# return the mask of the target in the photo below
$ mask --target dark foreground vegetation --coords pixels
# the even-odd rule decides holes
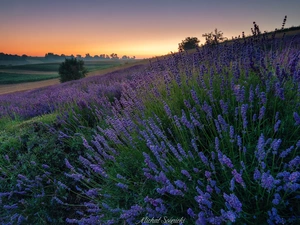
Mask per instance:
[[[215,45],[206,45],[192,53],[180,52],[160,60],[153,60],[147,65],[136,66],[100,77],[92,77],[55,86],[19,94],[0,95],[0,155],[0,223],[8,224],[151,224],[150,220],[168,224],[300,224],[300,155],[300,94],[300,37],[287,37],[283,39],[254,34],[251,38]]]

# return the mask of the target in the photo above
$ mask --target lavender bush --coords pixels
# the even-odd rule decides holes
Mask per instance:
[[[68,162],[67,166],[71,169],[67,175],[86,185],[81,194],[86,196],[86,209],[82,208],[76,217],[66,219],[67,223],[90,224],[136,224],[148,218],[166,220],[184,218],[186,224],[266,224],[275,224],[298,223],[300,218],[299,197],[300,180],[299,165],[300,130],[299,101],[299,38],[281,40],[270,38],[254,33],[254,37],[211,47],[204,47],[191,54],[182,52],[160,61],[152,62],[152,69],[136,83],[128,83],[121,98],[112,106],[113,116],[107,116],[105,125],[100,126],[90,142],[83,138],[86,153],[79,157],[83,167],[79,170]]]

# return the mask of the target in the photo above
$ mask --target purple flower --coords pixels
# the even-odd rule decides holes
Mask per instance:
[[[172,189],[168,192],[172,195],[177,196],[184,196],[183,192],[180,190],[176,189]]]
[[[206,220],[204,212],[200,212],[198,215],[198,219],[196,220],[195,225],[206,225],[207,224],[207,220]]]
[[[235,222],[236,218],[236,214],[234,212],[230,211],[225,212],[224,210],[221,210],[222,215],[224,219],[227,219],[231,222]]]
[[[295,158],[290,161],[288,165],[290,169],[295,169],[299,167],[300,163],[300,156],[296,156]]]
[[[194,101],[197,105],[200,105],[200,102],[197,96],[197,92],[196,94],[195,90],[192,89],[191,92],[192,97]]]
[[[130,206],[132,207],[128,210],[123,210],[123,212],[120,217],[122,219],[132,219],[139,215],[144,211],[142,207],[138,205],[133,205],[135,206]]]
[[[274,126],[274,132],[277,132],[281,123],[281,120],[278,120]]]
[[[193,124],[189,122],[183,109],[182,111],[182,115],[181,120],[182,124],[186,126],[188,129],[193,130],[194,129]]]
[[[296,122],[295,125],[300,125],[300,117],[296,111],[295,113],[294,111],[293,116]]]
[[[92,198],[98,196],[98,189],[96,188],[92,189],[90,189],[84,193],[87,195],[87,196]]]
[[[192,180],[192,178],[188,171],[186,170],[181,170],[181,173],[187,177],[188,178],[190,179],[188,180]]]
[[[176,148],[173,146],[168,142],[167,143],[167,144],[169,148],[174,155],[177,159],[177,160],[181,162],[183,159],[179,154]]]
[[[233,165],[231,160],[226,155],[222,154],[221,153],[220,158],[218,153],[219,160],[222,165],[225,165],[230,168],[233,168]]]
[[[261,120],[262,120],[265,114],[266,109],[265,106],[262,106],[260,109],[259,115],[258,119]]]
[[[116,184],[116,186],[122,189],[126,189],[127,190],[128,189],[128,185],[124,184],[119,182],[119,183]]]
[[[230,126],[230,133],[229,131],[230,138],[230,142],[233,142],[234,140],[234,127],[232,126]]]
[[[21,174],[18,174],[18,178],[22,179],[23,180],[27,180],[29,179],[25,176]]]
[[[228,203],[229,207],[230,205],[229,210],[231,206],[231,208],[232,208],[236,210],[237,212],[241,212],[242,210],[242,204],[239,200],[235,194],[232,194],[228,195],[225,193],[224,192],[223,196],[227,203]]]
[[[144,161],[149,168],[156,173],[158,173],[157,167],[152,161],[150,157],[147,153],[143,152],[143,155],[145,159]]]
[[[10,162],[9,156],[7,154],[3,157],[9,162]]]
[[[199,195],[195,197],[196,202],[200,205],[200,208],[204,207],[203,206],[208,208],[211,209],[212,207],[212,202],[210,200],[211,196],[210,194],[206,192],[207,193],[202,192],[199,188],[196,188],[199,194]]]
[[[190,217],[195,218],[196,218],[196,214],[194,212],[191,208],[188,208],[187,212]]]
[[[238,136],[237,134],[237,144],[240,150],[241,150],[242,146],[242,139],[239,134]]]
[[[300,177],[300,172],[297,171],[292,173],[291,174],[289,177],[289,181],[294,183],[298,181]]]
[[[10,210],[13,209],[17,209],[18,208],[18,204],[14,204],[12,205],[3,205],[3,208],[6,209]]]
[[[255,122],[257,118],[257,114],[253,114],[252,121]]]
[[[265,92],[261,92],[260,94],[260,98],[261,102],[264,106],[265,103],[266,105],[267,99]]]
[[[119,179],[126,180],[126,178],[119,174],[118,173],[116,177]]]
[[[182,130],[182,128],[179,120],[177,116],[175,114],[173,117],[176,127],[180,130]]]
[[[208,193],[212,193],[213,192],[213,188],[209,185],[206,186],[206,190]]]
[[[198,153],[200,154],[198,154],[202,162],[207,166],[209,165],[209,162],[207,158],[202,151],[200,152]]]
[[[179,143],[178,142],[177,146],[179,153],[185,158],[187,158],[186,152],[185,151]]]
[[[222,133],[221,128],[219,122],[215,119],[214,118],[215,126],[216,128],[218,133],[221,135],[221,131]]]
[[[48,165],[44,164],[42,164],[42,167],[45,169],[49,169],[50,167]]]
[[[266,153],[264,149],[265,143],[265,139],[263,134],[261,134],[260,138],[259,138],[257,146],[257,150],[256,150],[255,154],[258,160],[260,161],[264,160],[264,159],[266,155]]]
[[[78,181],[84,178],[85,177],[81,174],[71,174],[65,173],[66,176],[71,178],[75,180],[76,181]]]
[[[275,96],[277,96],[282,100],[286,99],[284,97],[284,89],[281,87],[280,82],[277,82],[275,85]]]
[[[65,158],[65,163],[68,169],[74,170],[74,168],[69,162],[67,158]]]
[[[177,187],[183,189],[184,189],[185,192],[187,190],[187,186],[186,185],[183,181],[179,180],[177,180],[174,182]]]
[[[235,168],[232,172],[233,175],[236,182],[240,184],[244,187],[245,187],[245,184],[242,178],[242,175],[236,171],[236,170]]]
[[[282,141],[280,140],[282,139],[276,139],[272,142],[271,146],[273,150],[273,154],[276,155],[277,153],[278,148],[279,148]]]
[[[235,187],[235,180],[233,177],[230,182],[230,191],[233,191]]]
[[[205,100],[204,103],[202,107],[202,110],[207,114],[207,118],[210,119],[212,118],[212,107],[208,104],[207,103]]]
[[[218,119],[219,123],[220,124],[223,131],[227,131],[228,127],[228,125],[224,119],[221,115],[218,115]]]
[[[59,198],[55,197],[53,197],[52,200],[54,200],[59,204],[64,204]]]
[[[282,152],[281,153],[279,156],[279,157],[284,158],[287,156],[288,156],[288,155],[294,148],[294,146],[291,146],[291,147]]]
[[[280,195],[277,193],[274,194],[274,200],[273,198],[272,202],[274,205],[278,205],[280,203],[281,199]]]
[[[57,183],[59,187],[62,187],[60,188],[70,190],[70,188],[69,188],[64,184],[62,182],[58,181]]]
[[[269,210],[268,213],[269,217],[268,222],[268,224],[274,224],[273,222],[274,220],[275,224],[285,224],[286,222],[285,220],[278,215],[277,209],[273,207],[270,212]]]
[[[215,150],[217,151],[221,150],[219,148],[220,145],[218,137],[215,137]]]
[[[248,104],[243,104],[241,107],[241,113],[243,121],[243,129],[245,130],[247,127],[248,122],[247,121],[247,114]]]
[[[104,177],[108,177],[108,176],[103,168],[102,169],[99,165],[95,164],[90,164],[90,168],[92,168],[94,172],[99,174],[103,176]]]
[[[275,188],[275,186],[279,181],[280,180],[275,180],[273,176],[269,174],[269,172],[265,173],[263,173],[261,177],[261,186],[266,189],[267,189],[269,193],[271,190],[271,189]]]
[[[249,102],[252,103],[253,103],[254,99],[254,93],[252,85],[250,86],[249,95]]]
[[[165,174],[163,174],[165,173],[161,171],[158,176],[155,176],[156,181],[162,183],[163,184],[167,184],[169,181]]]
[[[228,113],[228,103],[226,103],[222,100],[220,100],[220,104],[222,111],[223,115],[227,115]]]
[[[208,179],[212,178],[211,177],[211,172],[207,171],[205,171],[205,177]]]

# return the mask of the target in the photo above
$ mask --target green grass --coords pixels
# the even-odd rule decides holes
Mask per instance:
[[[53,72],[57,72],[59,68],[60,62],[56,62],[54,63],[50,63],[30,64],[13,66],[2,66],[3,69],[10,71],[17,70],[34,71]],[[123,63],[119,61],[106,60],[108,61],[84,61],[85,63],[86,68],[90,71],[92,71],[109,68],[115,66],[121,65]]]
[[[59,67],[60,63],[50,63],[32,64],[13,66],[6,66],[1,68],[5,69],[0,73],[0,84],[14,84],[27,82],[31,82],[40,81],[58,78],[59,77],[58,72]],[[118,66],[124,62],[118,61],[107,60],[109,61],[85,61],[85,66],[88,70],[90,72],[106,69]]]
[[[101,70],[113,67],[118,66],[122,64],[122,62],[118,61],[85,61],[85,66],[88,70],[89,72],[98,71],[96,70]]]
[[[28,82],[33,82],[57,78],[60,76],[57,74],[30,74],[18,73],[0,72],[0,84],[14,84]]]
[[[58,70],[60,63],[43,63],[39,64],[33,64],[14,66],[6,66],[2,68],[6,70],[0,73],[0,84],[16,84],[20,83],[40,81],[45,80],[54,79],[59,77]],[[85,61],[85,66],[89,72],[93,72],[98,70],[102,70],[118,66],[124,62],[118,61],[107,60],[109,61]]]

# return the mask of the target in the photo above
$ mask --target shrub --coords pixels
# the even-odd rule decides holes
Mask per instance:
[[[188,37],[180,43],[179,44],[179,51],[183,50],[187,50],[194,49],[199,46],[199,44],[200,40],[196,37]]]
[[[72,58],[70,59],[65,59],[65,61],[60,64],[59,69],[60,81],[61,83],[73,80],[77,80],[85,77],[88,71],[87,70],[84,66],[84,61],[82,60],[77,60],[76,58]]]

